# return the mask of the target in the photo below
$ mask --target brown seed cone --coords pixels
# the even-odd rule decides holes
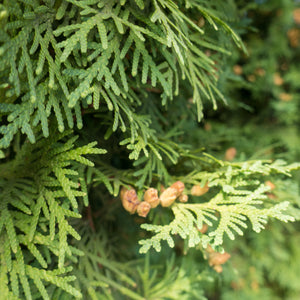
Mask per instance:
[[[227,149],[225,153],[225,160],[228,161],[232,161],[235,157],[237,153],[237,152],[236,148],[232,147],[231,147]]]
[[[122,187],[120,194],[120,199],[121,197],[122,204],[125,210],[132,214],[136,211],[137,207],[140,202],[137,196],[136,191],[132,188],[128,189],[124,187]]]
[[[298,28],[293,28],[289,29],[287,33],[288,37],[291,47],[295,48],[298,47],[300,39],[300,29]]]
[[[208,192],[209,188],[207,182],[204,187],[202,187],[199,185],[194,185],[191,190],[191,195],[196,196],[200,196]]]
[[[137,211],[138,215],[142,217],[146,217],[150,210],[151,209],[151,205],[147,202],[143,201],[142,203],[141,201],[137,207]]]
[[[251,82],[255,82],[256,80],[256,76],[253,74],[251,74],[247,76],[248,81]]]
[[[272,193],[267,193],[268,198],[272,200],[278,199],[277,198],[277,196]]]
[[[177,181],[174,183],[169,187],[176,189],[177,191],[177,197],[181,195],[185,187],[184,183],[180,181]]]
[[[279,73],[275,73],[273,77],[274,84],[278,86],[282,85],[284,83],[283,79],[280,75]]]
[[[243,74],[243,70],[242,66],[239,65],[235,65],[233,68],[233,72],[237,75],[239,75]]]
[[[259,76],[265,76],[266,72],[265,69],[261,68],[257,68],[255,71],[255,73]]]
[[[129,185],[127,189],[124,185],[121,189],[120,191],[120,195],[121,201],[124,197],[125,193],[129,191],[130,190],[132,190],[136,193],[134,188],[133,187]]]
[[[216,251],[208,244],[206,249],[205,250],[206,252],[210,254],[210,253],[214,253]]]
[[[231,257],[229,253],[225,252],[221,254],[222,253],[214,252],[209,254],[209,265],[214,266],[223,264]]]
[[[216,265],[212,268],[218,273],[222,273],[223,269],[221,265]]]
[[[205,19],[202,17],[200,17],[197,23],[197,24],[199,27],[203,27],[205,24]]]
[[[203,234],[205,234],[206,233],[208,229],[208,225],[204,223],[203,223],[202,227],[199,229],[198,227],[198,231],[202,233]]]
[[[293,13],[293,17],[296,24],[300,24],[300,8],[295,8],[297,9],[294,9]]]
[[[275,184],[270,181],[266,181],[265,184],[266,186],[267,184],[268,188],[269,186],[271,191],[275,189],[276,185],[275,187]]]
[[[165,190],[164,191],[160,196],[160,200],[161,206],[166,207],[167,207],[173,204],[174,201],[176,200],[178,191],[174,188],[170,187]]]
[[[158,192],[157,190],[153,188],[149,188],[145,193],[144,196],[144,200],[150,204],[152,209],[158,206],[160,201],[158,196]]]
[[[281,99],[279,100],[286,101],[286,102],[292,100],[292,95],[288,93],[280,93],[279,98]]]
[[[179,201],[183,203],[186,203],[188,200],[188,196],[184,194],[183,194],[179,196]]]

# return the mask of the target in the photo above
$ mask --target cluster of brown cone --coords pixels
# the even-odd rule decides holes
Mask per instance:
[[[176,182],[166,189],[162,189],[162,194],[158,197],[158,191],[154,188],[150,188],[146,190],[143,196],[144,201],[139,200],[135,189],[129,186],[129,188],[123,187],[121,189],[120,196],[123,206],[125,210],[132,214],[136,213],[142,217],[146,217],[151,209],[157,207],[159,204],[164,207],[167,207],[173,204],[178,197],[180,202],[188,202],[188,196],[183,193],[185,187],[184,183],[180,181],[176,181]],[[222,272],[222,265],[230,258],[230,254],[226,253],[227,252],[221,253],[217,252],[209,245],[205,250],[208,257],[209,265],[213,267],[215,271],[219,273]],[[203,188],[199,185],[194,185],[191,190],[191,194],[195,196],[200,196],[206,193],[209,189],[207,183]],[[204,234],[208,228],[207,224],[204,224],[202,228],[198,230]]]
[[[216,251],[215,251],[209,244],[205,250],[206,254],[205,256],[208,258],[208,262],[211,267],[218,273],[221,273],[223,270],[222,265],[227,262],[227,261],[231,256],[228,252],[220,253]],[[207,224],[203,224],[202,228],[197,230],[203,234],[208,230],[208,226]]]
[[[218,273],[221,273],[223,270],[222,265],[227,262],[227,261],[231,256],[228,252],[220,253],[212,249],[212,248],[209,244],[208,247],[205,249],[208,257],[208,261],[210,266]]]
[[[165,189],[162,187],[160,196],[158,196],[158,190],[154,188],[150,188],[146,190],[143,196],[144,202],[139,200],[135,189],[129,186],[128,188],[124,187],[121,188],[120,196],[124,209],[130,213],[133,214],[137,212],[138,215],[142,217],[146,217],[150,210],[158,206],[159,204],[164,207],[169,207],[174,203],[176,199],[183,203],[188,201],[188,196],[183,193],[185,187],[184,183],[180,181],[177,181],[169,187]],[[196,196],[200,196],[206,193],[209,189],[207,182],[202,188],[200,185],[194,185],[191,190],[191,195]]]
[[[149,212],[151,208],[156,208],[159,204],[164,207],[167,207],[173,204],[176,199],[178,198],[180,202],[188,202],[188,196],[183,193],[185,187],[184,183],[180,181],[177,181],[169,187],[163,190],[160,196],[158,196],[158,191],[154,188],[150,188],[146,190],[143,197],[145,201],[140,201],[134,188],[130,187],[128,188],[122,187],[120,194],[121,201],[124,208],[126,210],[132,214],[136,212],[140,217],[146,217]]]

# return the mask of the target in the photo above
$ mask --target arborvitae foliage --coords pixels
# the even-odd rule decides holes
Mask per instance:
[[[299,119],[297,97],[299,72],[296,66],[300,41],[299,14],[293,1],[260,3],[246,1],[158,0],[4,0],[0,5],[0,293],[3,299],[201,299],[216,296],[217,289],[225,300],[233,296],[228,284],[241,291],[240,297],[293,297],[300,292],[293,280],[284,280],[270,258],[283,263],[300,257],[295,248],[297,236],[289,238],[289,249],[267,255],[264,249],[283,242],[283,231],[295,232],[292,224],[282,225],[279,221],[288,222],[300,219],[297,184],[290,178],[292,170],[299,169],[299,152],[296,142]],[[249,265],[254,264],[252,282],[269,287],[257,294],[239,282],[234,274],[246,272]],[[216,274],[229,257],[234,256],[231,261],[249,260],[235,272],[226,265],[223,272],[227,276],[220,288]],[[272,224],[274,235],[269,230],[253,238],[253,234],[265,228],[269,218],[277,219]],[[227,237],[232,240],[246,232],[247,236],[229,244]],[[296,279],[299,273],[295,267],[294,274]]]

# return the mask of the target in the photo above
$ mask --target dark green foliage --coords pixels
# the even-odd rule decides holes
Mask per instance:
[[[300,236],[296,233],[297,223],[284,223],[300,220],[297,176],[291,179],[291,172],[300,168],[299,137],[299,79],[300,12],[294,1],[268,1],[140,0],[4,0],[0,5],[0,281],[0,299],[236,299],[297,299],[300,253],[297,248]],[[184,194],[190,196],[187,203],[174,202],[171,207],[159,206],[151,210],[146,219],[127,213],[121,205],[119,194],[122,187],[133,186],[140,201],[148,187],[155,187],[161,196],[164,188],[179,180],[185,184]],[[212,253],[223,252],[225,248],[231,255],[231,263],[224,264],[223,273],[212,262]],[[192,189],[195,185],[208,188],[205,194],[197,196]],[[232,158],[225,152],[234,147]],[[208,232],[200,230],[208,225]]]

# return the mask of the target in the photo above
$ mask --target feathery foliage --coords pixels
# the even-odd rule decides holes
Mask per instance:
[[[77,138],[76,136],[67,139],[71,132],[60,134],[54,129],[47,139],[42,138],[42,132],[37,132],[38,139],[35,144],[31,144],[27,141],[21,145],[16,155],[15,159],[1,165],[1,179],[0,183],[1,195],[1,224],[0,228],[1,244],[1,273],[9,275],[8,286],[16,298],[20,296],[20,285],[25,296],[30,300],[32,292],[29,284],[34,285],[44,299],[50,299],[45,287],[49,283],[58,286],[77,298],[81,293],[68,283],[74,280],[75,276],[66,276],[73,267],[65,267],[65,259],[75,259],[80,252],[67,242],[70,235],[79,241],[80,236],[70,223],[70,218],[80,218],[78,211],[78,198],[85,195],[79,188],[79,174],[80,164],[93,166],[91,161],[82,156],[86,154],[103,154],[105,150],[94,148],[95,143],[91,143],[85,146],[75,148],[74,143]]]
[[[219,160],[220,168],[212,172],[194,172],[185,178],[186,182],[191,182],[196,183],[200,179],[209,182],[208,186],[212,189],[212,196],[209,200],[202,203],[180,203],[172,205],[172,211],[174,215],[174,219],[167,225],[159,225],[143,224],[141,227],[156,234],[150,239],[140,241],[141,246],[140,253],[146,253],[152,245],[157,252],[161,250],[161,241],[165,239],[170,247],[174,247],[174,241],[171,236],[175,234],[187,240],[188,247],[194,247],[200,244],[205,248],[209,244],[213,246],[218,246],[223,244],[223,237],[225,233],[232,241],[236,234],[243,235],[242,229],[247,228],[246,220],[249,220],[254,231],[259,232],[263,229],[269,216],[285,222],[294,221],[293,217],[288,215],[284,212],[289,204],[288,201],[277,203],[268,199],[266,192],[270,191],[270,187],[263,184],[258,180],[260,173],[264,176],[270,175],[270,173],[283,173],[288,175],[291,170],[299,168],[299,164],[294,164],[286,166],[282,161],[276,161],[270,164],[267,164],[260,161],[240,163],[223,163]],[[206,224],[211,228],[208,234],[204,234],[198,231]],[[247,180],[244,179],[246,174]]]
[[[297,61],[289,47],[297,48],[299,43],[299,19],[287,21],[295,6],[292,0],[286,1],[277,17],[291,38],[280,50],[276,40],[270,40],[270,47],[279,48],[269,58],[264,56],[265,50],[249,24],[256,21],[252,11],[263,13],[279,9],[274,0],[268,5],[242,1],[166,0],[4,0],[0,5],[0,295],[5,299],[206,299],[208,282],[216,281],[206,261],[220,271],[220,264],[212,264],[212,256],[227,247],[228,240],[252,231],[260,232],[271,218],[286,222],[300,220],[297,184],[291,178],[291,172],[299,169],[299,151],[295,142],[299,123],[296,99],[299,73],[296,67],[287,72],[288,59]],[[139,200],[144,200],[145,191],[151,187],[159,191],[159,196],[177,180],[185,184],[183,194],[190,196],[187,203],[175,201],[171,206],[151,208],[146,221],[136,215],[130,216],[122,208],[119,194],[122,188],[133,188]],[[261,112],[262,127],[269,125],[268,135],[260,139],[260,119],[250,120],[249,111]],[[239,150],[239,156],[222,157],[229,146]],[[273,74],[286,71],[284,83],[273,82]],[[277,32],[273,14],[269,15],[271,36]],[[270,262],[265,262],[259,272],[272,271]],[[254,243],[240,251],[250,257]],[[194,187],[207,190],[198,196],[192,191]],[[239,35],[247,41],[247,50]],[[261,105],[263,96],[270,100]],[[275,192],[269,182],[276,182]],[[274,282],[279,277],[274,268]],[[260,248],[266,246],[257,239]],[[265,233],[269,242],[276,243]],[[273,94],[266,90],[271,85]],[[281,54],[287,55],[282,63]],[[231,295],[227,289],[223,295]],[[297,243],[291,238],[290,245]],[[165,239],[169,247],[162,244]],[[149,251],[153,247],[158,253]]]

